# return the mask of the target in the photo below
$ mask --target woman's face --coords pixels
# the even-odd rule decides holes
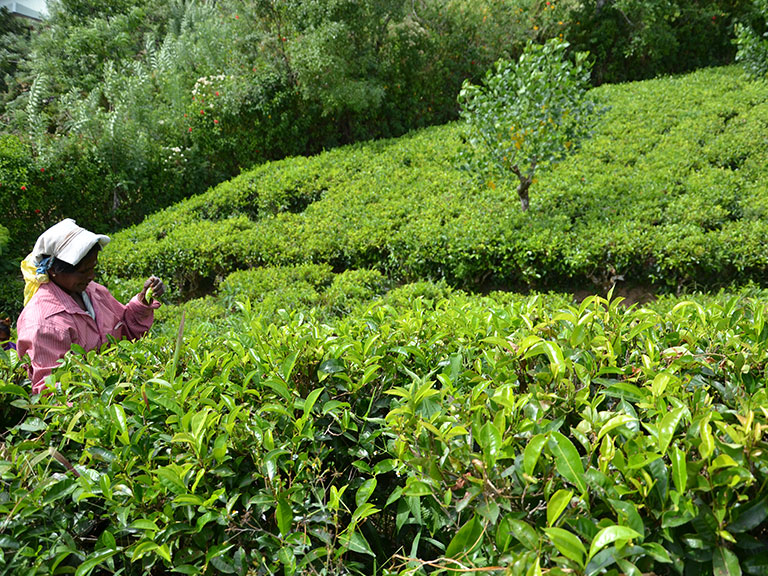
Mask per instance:
[[[54,273],[50,279],[67,293],[75,293],[84,292],[89,283],[95,278],[95,270],[98,260],[98,252],[95,252],[90,256],[85,257],[78,265],[74,273]]]

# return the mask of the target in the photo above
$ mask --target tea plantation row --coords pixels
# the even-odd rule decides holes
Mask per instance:
[[[566,162],[541,172],[532,190],[532,208],[527,214],[519,211],[512,186],[496,179],[479,182],[462,169],[462,125],[456,124],[425,130],[400,139],[356,145],[314,156],[270,163],[150,217],[141,224],[117,234],[102,256],[103,272],[117,285],[150,273],[160,274],[181,298],[211,293],[232,272],[261,266],[325,263],[336,272],[372,267],[394,283],[444,278],[450,285],[469,289],[506,288],[606,288],[616,280],[671,291],[716,287],[753,280],[762,282],[768,270],[768,258],[762,241],[768,234],[767,164],[768,84],[747,81],[740,69],[729,67],[699,71],[685,76],[597,88],[596,93],[609,110],[593,138]]]
[[[345,278],[363,291],[342,320],[312,312],[281,312],[275,302],[240,302],[240,313],[222,316],[217,325],[181,320],[178,337],[159,335],[134,343],[122,342],[102,353],[72,354],[55,374],[62,391],[30,399],[16,356],[0,352],[0,413],[7,429],[0,448],[0,574],[392,574],[485,573],[517,575],[560,574],[764,574],[768,568],[768,543],[763,527],[768,516],[767,395],[764,387],[768,342],[763,293],[741,298],[708,297],[706,308],[698,301],[663,300],[656,308],[625,308],[616,301],[591,297],[576,306],[557,296],[470,296],[426,283],[394,290],[365,304],[365,282]],[[305,292],[325,297],[328,311],[340,302],[319,268],[304,270]]]

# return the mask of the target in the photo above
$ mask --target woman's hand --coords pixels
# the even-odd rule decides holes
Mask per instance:
[[[157,276],[151,275],[145,282],[142,291],[138,294],[140,302],[144,303],[146,305],[150,305],[154,299],[158,299],[165,293],[165,287],[162,281]]]

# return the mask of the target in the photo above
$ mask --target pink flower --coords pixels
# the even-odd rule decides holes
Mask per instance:
[[[218,124],[219,123],[218,119],[214,119],[214,124]]]
[[[239,15],[235,15],[235,19],[239,19]]]
[[[40,168],[41,173],[42,172],[45,172],[45,168]]]
[[[188,132],[192,132],[192,127],[189,127]]]
[[[22,185],[21,188],[22,191],[26,191],[27,190],[26,186]]]
[[[215,93],[216,96],[219,96],[219,92],[217,90]]]
[[[41,214],[41,210],[39,209],[35,209],[35,213],[37,214]]]
[[[205,114],[205,111],[204,110],[200,110],[200,114],[203,115]]]

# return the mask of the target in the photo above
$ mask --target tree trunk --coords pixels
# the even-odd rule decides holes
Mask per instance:
[[[522,211],[527,211],[529,207],[529,190],[531,182],[530,179],[525,179],[520,182],[517,190],[519,198],[520,198]]]
[[[513,165],[511,168],[512,172],[518,177],[519,181],[517,192],[521,202],[522,211],[527,211],[529,207],[529,189],[533,181],[533,176],[536,166],[536,161],[535,158],[532,162],[531,169],[528,175],[524,175],[517,165]]]

